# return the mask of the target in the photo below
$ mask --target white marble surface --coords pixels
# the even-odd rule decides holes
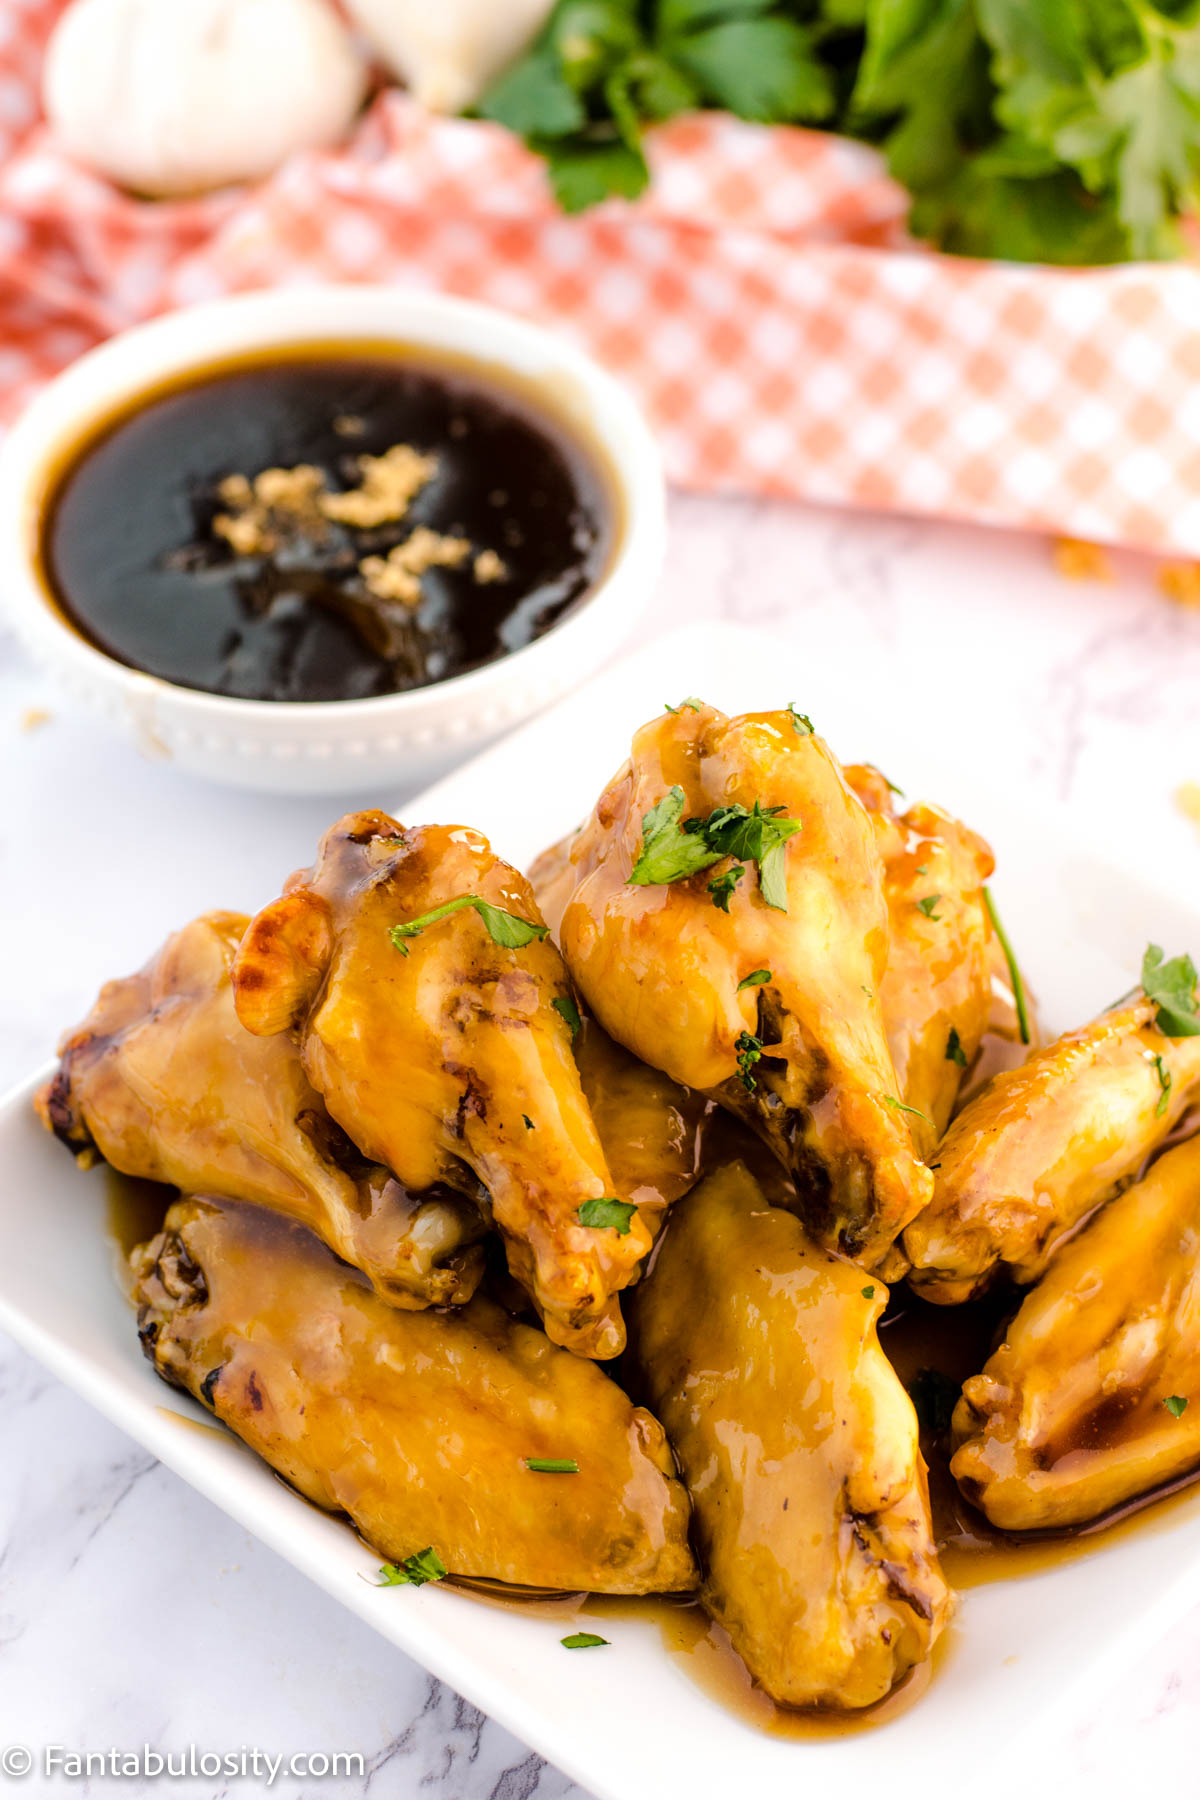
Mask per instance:
[[[136,1448],[13,1346],[0,1339],[0,1743],[87,1750],[155,1744],[162,1750],[361,1751],[364,1777],[324,1782],[281,1774],[269,1791],[288,1800],[328,1793],[458,1800],[584,1800],[580,1790],[382,1641]],[[1062,581],[1044,543],[897,519],[836,515],[771,503],[676,499],[669,571],[646,624],[647,635],[684,620],[724,616],[770,628],[780,647],[767,684],[803,701],[806,668],[834,669],[848,682],[865,661],[892,674],[896,707],[917,708],[950,757],[986,752],[1033,801],[1068,804],[1107,834],[1115,850],[1187,895],[1200,883],[1200,833],[1172,801],[1182,781],[1200,781],[1200,615],[1164,600],[1144,563],[1119,558],[1111,585]],[[102,978],[134,967],[169,927],[208,905],[254,906],[301,860],[335,809],[328,801],[274,801],[218,790],[150,765],[75,718],[0,636],[0,890],[4,897],[0,1086],[48,1056],[59,1028],[81,1016]],[[1114,1796],[1155,1782],[1195,1791],[1194,1731],[1200,1715],[1200,1615],[1194,1615],[1148,1655],[1036,1771],[1036,1791]],[[11,1791],[142,1795],[156,1790],[138,1779],[45,1784],[36,1774]],[[220,1778],[164,1783],[157,1790],[216,1797],[267,1791],[263,1784]],[[886,762],[887,718],[874,745],[845,748]],[[30,706],[53,715],[38,731],[21,729]],[[685,688],[664,671],[664,693]]]

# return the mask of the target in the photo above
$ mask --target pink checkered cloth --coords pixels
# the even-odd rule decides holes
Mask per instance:
[[[165,309],[245,288],[331,279],[382,282],[467,295],[562,328],[630,384],[656,427],[673,481],[686,487],[757,492],[963,518],[1200,556],[1200,269],[1187,265],[1068,271],[940,258],[904,236],[905,199],[868,149],[818,133],[751,126],[714,114],[685,118],[652,134],[650,194],[568,219],[555,210],[539,163],[500,128],[428,116],[396,90],[379,95],[350,142],[334,153],[298,155],[265,183],[181,203],[139,202],[67,159],[36,115],[41,46],[64,0],[4,0],[0,13],[0,409],[7,417],[60,366],[109,333]]]

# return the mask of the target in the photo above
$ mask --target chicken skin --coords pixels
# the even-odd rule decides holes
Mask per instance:
[[[882,1267],[902,1226],[928,1201],[932,1180],[917,1156],[886,1036],[879,992],[887,963],[889,928],[883,866],[871,821],[827,747],[800,716],[786,711],[728,718],[709,707],[689,703],[638,731],[630,760],[610,784],[572,845],[573,888],[559,929],[565,960],[586,1001],[610,1035],[676,1081],[713,1097],[755,1127],[796,1179],[809,1228],[821,1243]]]
[[[576,1012],[562,958],[549,940],[525,878],[493,854],[484,836],[465,827],[403,828],[383,813],[350,814],[325,833],[314,868],[292,876],[282,895],[251,922],[233,968],[238,1017],[255,1034],[298,1032],[305,1072],[332,1115],[359,1147],[416,1191],[442,1181],[474,1194],[482,1183],[513,1274],[534,1300],[552,1340],[587,1356],[612,1357],[622,1349],[625,1335],[616,1293],[631,1281],[652,1240],[634,1204],[620,1201],[583,1091],[571,1046]]]
[[[341,1265],[305,1229],[263,1209],[199,1198],[175,1203],[159,1236],[133,1253],[133,1295],[143,1347],[160,1375],[197,1397],[313,1504],[346,1515],[381,1556],[398,1563],[430,1546],[451,1574],[547,1588],[626,1594],[689,1589],[697,1579],[687,1540],[688,1505],[660,1425],[591,1364],[551,1345],[539,1329],[514,1322],[482,1296],[453,1311],[400,1312],[383,1304],[357,1272]],[[573,1461],[579,1472],[552,1474],[529,1469],[529,1458]]]
[[[845,778],[871,815],[884,865],[890,928],[889,958],[879,993],[900,1096],[921,1116],[912,1124],[914,1142],[928,1156],[948,1125],[964,1075],[980,1048],[991,1015],[991,929],[982,890],[995,865],[989,846],[972,831],[934,806],[919,804],[898,815],[887,780],[871,766],[847,766]]]
[[[704,1605],[725,1628],[757,1683],[779,1704],[859,1709],[880,1700],[928,1653],[949,1615],[952,1600],[937,1562],[915,1410],[879,1345],[875,1327],[888,1297],[881,1281],[865,1285],[861,1268],[812,1244],[795,1215],[769,1207],[743,1165],[734,1163],[708,1177],[671,1217],[651,1275],[631,1298],[631,1344],[646,1399],[664,1423],[691,1493]]]
[[[484,1220],[477,1206],[446,1188],[411,1195],[386,1169],[369,1164],[330,1117],[303,1071],[298,1050],[288,1037],[256,1038],[237,1021],[230,970],[248,920],[243,914],[213,913],[198,918],[172,936],[140,974],[107,984],[85,1022],[63,1040],[59,1072],[36,1098],[42,1120],[78,1155],[100,1155],[121,1173],[274,1207],[311,1227],[338,1255],[363,1270],[381,1295],[398,1307],[457,1304],[469,1299],[482,1274]]]
[[[999,1074],[959,1113],[939,1148],[933,1204],[910,1225],[903,1240],[912,1265],[910,1281],[930,1301],[959,1303],[982,1291],[1002,1272],[1023,1285],[1038,1280],[1063,1236],[1133,1178],[1149,1153],[1167,1137],[1200,1088],[1200,1035],[1171,1039],[1156,1024],[1156,1006],[1141,995],[1038,1051],[1019,1067]]]
[[[1030,1292],[984,1371],[966,1382],[952,1422],[957,1448],[950,1467],[967,1496],[995,1525],[1008,1530],[1044,1530],[1081,1525],[1200,1466],[1200,1138],[1194,1138],[1159,1157],[1145,1178],[1110,1203],[1056,1255],[1037,1287]]]

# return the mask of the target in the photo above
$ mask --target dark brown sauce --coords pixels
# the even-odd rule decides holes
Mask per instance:
[[[75,449],[46,506],[40,557],[47,585],[64,616],[90,643],[119,661],[185,687],[254,700],[321,701],[365,698],[425,686],[496,660],[545,634],[595,584],[609,559],[617,523],[608,481],[578,437],[529,396],[478,369],[316,346],[289,350],[286,359],[242,361],[144,396]],[[399,518],[368,528],[325,520],[279,535],[274,549],[239,555],[214,524],[229,505],[217,492],[224,478],[312,464],[334,494],[360,486],[359,456],[381,456],[399,444],[436,457],[437,469]],[[369,557],[384,558],[420,526],[471,546],[458,566],[432,566],[419,575],[419,599],[379,598],[359,567]],[[493,552],[504,572],[479,578],[476,557]]]

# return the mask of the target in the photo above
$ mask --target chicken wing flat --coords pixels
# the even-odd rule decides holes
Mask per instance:
[[[431,1545],[450,1573],[530,1586],[627,1594],[688,1589],[697,1579],[687,1540],[688,1503],[660,1426],[592,1365],[552,1346],[539,1329],[516,1323],[482,1296],[453,1311],[400,1312],[383,1304],[357,1272],[339,1264],[305,1229],[263,1209],[190,1198],[171,1207],[162,1233],[132,1256],[141,1341],[159,1374],[197,1397],[313,1504],[347,1515],[381,1556],[397,1563]],[[531,1471],[528,1459],[568,1460],[579,1465],[575,1475]]]
[[[934,1201],[904,1233],[914,1287],[932,1301],[957,1304],[985,1288],[1000,1271],[1027,1285],[1043,1272],[1063,1235],[1133,1178],[1149,1153],[1166,1138],[1200,1086],[1200,1037],[1168,1038],[1156,1024],[1156,1006],[1141,995],[1041,1049],[1020,1067],[998,1074],[959,1114],[938,1149]]]
[[[584,1355],[612,1357],[625,1343],[617,1292],[632,1279],[652,1240],[637,1211],[599,1209],[617,1223],[587,1223],[587,1202],[619,1199],[583,1090],[572,1050],[575,1012],[569,981],[523,876],[494,855],[484,836],[463,826],[404,829],[384,813],[350,814],[325,833],[314,868],[291,877],[282,896],[252,920],[233,968],[238,1016],[254,1034],[299,1031],[305,1072],[333,1117],[361,1149],[417,1191],[440,1181],[474,1192],[483,1184],[512,1269],[543,1315],[549,1336]]]
[[[478,1207],[447,1189],[412,1195],[383,1168],[369,1164],[330,1117],[304,1073],[297,1048],[289,1038],[257,1039],[238,1022],[230,973],[248,918],[231,912],[199,917],[171,937],[140,974],[107,984],[87,1020],[60,1045],[60,1069],[35,1102],[44,1121],[76,1153],[95,1151],[121,1173],[271,1206],[309,1225],[337,1254],[363,1270],[381,1294],[398,1306],[453,1305],[469,1299],[481,1276],[484,1221]]]
[[[1159,1157],[1146,1176],[1103,1209],[1054,1259],[1019,1311],[983,1372],[967,1381],[952,1424],[957,1445],[950,1467],[968,1498],[999,1528],[1045,1530],[1083,1524],[1200,1466],[1200,1139],[1192,1139]]]
[[[887,780],[872,766],[848,766],[845,778],[871,814],[884,867],[890,930],[889,961],[879,989],[883,1016],[901,1097],[921,1115],[912,1128],[917,1147],[929,1155],[949,1123],[964,1074],[978,1052],[991,1016],[991,929],[982,890],[995,865],[989,846],[967,827],[932,805],[918,804],[898,815]]]
[[[863,1269],[812,1244],[795,1216],[767,1206],[744,1166],[734,1163],[706,1178],[669,1221],[652,1273],[631,1298],[631,1345],[647,1398],[665,1424],[692,1496],[704,1605],[725,1628],[756,1681],[780,1704],[855,1709],[880,1700],[927,1654],[949,1615],[951,1598],[937,1562],[915,1412],[878,1342],[875,1326],[888,1296],[881,1281],[864,1286]]]
[[[602,1026],[636,1055],[747,1119],[796,1177],[813,1235],[877,1268],[889,1256],[897,1233],[928,1199],[932,1179],[916,1155],[887,1042],[879,994],[888,954],[889,924],[882,862],[870,819],[826,746],[801,716],[785,711],[732,718],[691,702],[638,731],[630,760],[610,784],[571,848],[576,884],[563,912],[560,936],[567,965]]]

